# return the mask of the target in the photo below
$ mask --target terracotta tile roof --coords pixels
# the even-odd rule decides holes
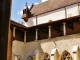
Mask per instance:
[[[80,0],[51,0],[44,2],[33,6],[32,10],[31,8],[31,14],[32,12],[33,16],[37,15],[48,12],[54,10],[64,7],[70,5],[80,2]]]

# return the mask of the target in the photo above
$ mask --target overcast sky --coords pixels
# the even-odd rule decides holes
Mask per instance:
[[[20,18],[22,17],[22,11],[27,1],[28,6],[31,6],[33,2],[34,4],[39,3],[42,1],[40,0],[12,0],[12,7],[11,16],[11,20],[13,20],[17,22],[19,22],[24,21]]]

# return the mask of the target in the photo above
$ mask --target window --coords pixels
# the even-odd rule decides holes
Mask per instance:
[[[26,59],[29,60],[33,60],[33,58],[34,57],[30,56]]]
[[[50,57],[48,53],[45,53],[44,56],[44,60],[50,60]]]
[[[70,53],[66,51],[64,51],[61,56],[61,59],[59,60],[72,60]]]

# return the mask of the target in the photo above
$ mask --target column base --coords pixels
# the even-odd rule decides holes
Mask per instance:
[[[47,38],[50,40],[52,38]]]
[[[39,40],[34,40],[37,41]]]

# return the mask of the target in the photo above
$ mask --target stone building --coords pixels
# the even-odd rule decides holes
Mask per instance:
[[[29,9],[26,4],[25,10],[24,8],[23,10],[23,14],[22,18],[25,22],[25,26],[11,20],[11,27],[10,25],[11,32],[13,36],[12,53],[12,60],[80,60],[80,0],[47,0],[45,1],[44,1],[36,5],[32,4],[31,8]]]

